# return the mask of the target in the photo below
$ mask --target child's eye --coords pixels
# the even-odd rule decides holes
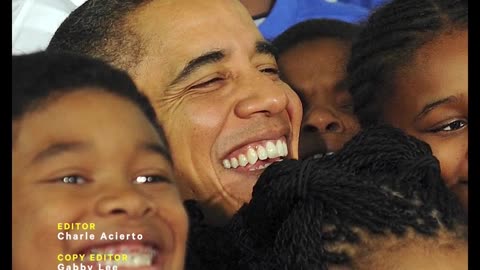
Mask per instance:
[[[431,129],[430,131],[435,133],[436,132],[450,132],[461,129],[467,125],[467,122],[463,120],[456,120],[441,126],[437,128]]]
[[[61,179],[63,183],[70,184],[85,184],[87,182],[86,179],[80,176],[74,175],[70,175],[72,176],[65,176],[62,178]]]
[[[170,180],[166,177],[158,175],[150,175],[148,176],[139,176],[135,178],[134,183],[137,184],[156,183],[172,183],[171,180]]]

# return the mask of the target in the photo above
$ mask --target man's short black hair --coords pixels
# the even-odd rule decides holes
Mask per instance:
[[[57,30],[49,44],[47,50],[66,51],[83,54],[99,58],[117,67],[128,70],[137,64],[145,50],[143,41],[132,25],[129,21],[129,16],[141,7],[151,2],[153,0],[89,0],[72,12],[64,21]]]
[[[279,55],[303,42],[324,38],[329,38],[343,40],[348,42],[352,42],[358,32],[360,31],[361,27],[356,24],[333,19],[310,19],[293,25],[277,37],[272,42],[277,49],[278,55]]]
[[[126,99],[139,107],[159,133],[162,140],[166,144],[165,138],[162,129],[157,123],[155,111],[144,95],[140,93],[132,80],[126,72],[112,67],[100,60],[81,55],[63,52],[39,52],[31,54],[12,55],[12,121],[19,120],[26,114],[41,108],[54,98],[77,91],[103,91]]]

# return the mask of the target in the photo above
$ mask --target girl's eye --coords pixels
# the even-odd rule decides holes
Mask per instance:
[[[430,131],[435,133],[436,132],[449,132],[461,129],[467,125],[467,122],[463,120],[456,120],[441,126],[437,128],[431,129]]]
[[[158,183],[172,183],[171,180],[170,180],[166,177],[158,175],[151,175],[149,176],[139,176],[135,178],[134,183],[137,184]]]
[[[85,184],[87,182],[86,179],[80,176],[73,175],[71,176],[66,176],[62,178],[61,179],[62,182],[68,184]]]

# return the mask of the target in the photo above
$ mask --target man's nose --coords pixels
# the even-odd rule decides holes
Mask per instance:
[[[266,75],[257,71],[257,73],[243,79],[239,85],[239,89],[236,91],[242,91],[242,97],[235,107],[235,114],[241,118],[249,118],[257,114],[263,114],[270,116],[280,113],[286,109],[289,102],[286,92],[288,88],[279,81],[274,81]]]

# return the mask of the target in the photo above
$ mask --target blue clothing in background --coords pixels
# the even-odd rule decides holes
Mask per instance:
[[[386,2],[388,1],[386,0],[338,0],[341,2],[349,4],[353,4],[361,6],[371,10],[381,5]]]
[[[270,41],[290,27],[298,23],[309,19],[322,18],[336,19],[349,22],[357,22],[368,19],[369,9],[357,5],[325,0],[276,0],[272,9],[266,18],[258,27],[260,31],[266,39]]]

